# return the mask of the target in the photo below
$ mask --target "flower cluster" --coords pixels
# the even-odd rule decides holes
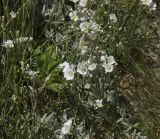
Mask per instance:
[[[139,0],[143,3],[141,4],[148,5],[149,6],[152,2],[152,0]]]
[[[14,46],[14,44],[12,40],[9,40],[5,41],[2,45],[3,47],[8,48],[13,48]]]
[[[92,76],[91,72],[95,70],[100,68],[100,67],[104,68],[106,73],[111,72],[113,71],[114,65],[117,65],[113,56],[107,56],[107,55],[99,57],[93,55],[94,52],[95,54],[96,48],[101,49],[100,47],[94,48],[96,46],[93,46],[92,45],[89,39],[88,41],[86,38],[90,38],[94,40],[95,39],[97,34],[103,32],[99,24],[97,24],[94,20],[94,12],[90,9],[87,8],[87,6],[88,0],[70,0],[75,3],[76,6],[78,8],[73,11],[72,9],[70,13],[69,12],[70,19],[77,23],[78,24],[74,24],[76,29],[78,25],[81,32],[82,32],[82,36],[80,37],[79,44],[77,48],[84,57],[85,58],[81,58],[81,61],[77,61],[77,62],[73,67],[72,63],[71,66],[69,63],[65,62],[62,64],[60,64],[60,67],[64,69],[63,70],[64,76],[66,80],[73,80],[76,72],[83,76],[92,77]],[[115,14],[110,14],[110,16],[109,17],[111,22],[117,22],[117,18]],[[90,46],[92,46],[92,47],[93,48],[89,47]]]
[[[116,64],[115,60],[113,56],[107,56],[102,55],[100,58],[100,63],[96,63],[92,61],[94,61],[94,56],[92,59],[91,57],[86,61],[79,62],[77,66],[72,64],[70,64],[66,62],[63,63],[58,66],[61,68],[63,68],[64,78],[65,76],[66,80],[73,80],[74,78],[74,76],[76,72],[83,76],[83,77],[87,76],[88,77],[92,77],[91,72],[95,70],[97,69],[95,68],[102,68],[100,67],[104,68],[105,72],[108,73],[113,71],[114,67]]]
[[[69,82],[70,88],[75,87],[80,91],[76,93],[83,93],[84,95],[83,91],[88,92],[87,99],[85,100],[80,100],[88,106],[92,107],[96,110],[100,109],[104,107],[104,101],[105,99],[103,95],[102,95],[104,92],[99,93],[99,95],[95,94],[97,93],[91,90],[95,88],[101,84],[101,82],[106,82],[106,80],[105,76],[107,77],[110,73],[114,71],[114,68],[117,64],[114,57],[111,55],[107,55],[107,52],[100,45],[96,43],[96,39],[102,35],[103,34],[103,30],[100,24],[97,24],[95,18],[94,19],[95,12],[90,9],[88,5],[89,1],[90,0],[73,0],[71,1],[75,3],[75,10],[71,9],[69,13],[69,16],[71,20],[71,28],[76,30],[80,32],[80,35],[76,35],[79,37],[75,41],[73,49],[68,53],[76,53],[76,60],[72,60],[72,62],[69,62],[70,57],[64,55],[65,61],[59,65],[59,67],[62,71],[65,79],[73,82]],[[115,24],[118,20],[115,14],[113,14],[113,13],[109,15],[109,22]],[[107,88],[107,84],[104,84],[102,88]],[[103,74],[104,78],[100,76]],[[80,89],[78,89],[81,88],[82,86],[82,90]],[[68,133],[67,131],[66,134]]]
[[[153,0],[140,0],[142,4],[150,7],[150,10],[154,10],[152,11],[156,10],[157,4],[156,6],[156,2],[155,4]]]
[[[70,119],[66,121],[63,126],[61,130],[61,134],[60,134],[59,138],[63,138],[65,136],[63,135],[69,134],[72,124],[72,119]]]
[[[2,45],[3,47],[8,48],[13,48],[15,43],[20,43],[29,42],[33,40],[33,38],[31,37],[19,37],[21,38],[17,38],[13,40],[8,40],[4,41],[4,43]]]
[[[74,65],[72,65],[66,62],[64,62],[64,63],[59,65],[60,68],[63,68],[64,78],[65,76],[66,80],[73,80],[74,78],[75,71],[74,70]]]

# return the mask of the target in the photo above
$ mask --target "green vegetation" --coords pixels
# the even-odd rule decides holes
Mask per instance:
[[[0,16],[0,110],[0,138],[4,139],[8,139],[12,138],[17,139],[53,139],[131,139],[160,139],[160,64],[159,60],[160,52],[160,8],[158,4],[145,0],[59,0],[46,0],[45,2],[37,0],[24,0],[11,3],[6,0],[2,0],[0,12],[4,11],[4,15]]]

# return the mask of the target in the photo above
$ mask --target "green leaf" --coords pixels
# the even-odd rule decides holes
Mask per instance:
[[[56,92],[60,92],[62,89],[62,85],[58,83],[54,83],[50,84],[46,86],[47,88],[52,90]]]

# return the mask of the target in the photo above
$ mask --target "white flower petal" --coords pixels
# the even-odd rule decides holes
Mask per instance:
[[[75,3],[79,1],[80,0],[69,0]]]
[[[79,4],[80,4],[81,7],[86,7],[88,0],[80,0]]]
[[[114,57],[113,56],[109,56],[107,59],[108,64],[115,64],[116,63]]]
[[[70,65],[69,63],[65,62],[64,63],[59,65],[60,68],[63,68],[63,70],[62,70],[64,74],[64,76],[66,79],[67,80],[73,80],[74,78],[75,71],[74,70],[74,65]]]
[[[91,85],[87,83],[84,87],[85,89],[89,89]]]
[[[87,75],[88,71],[88,63],[83,61],[84,62],[79,63],[77,67],[77,72],[82,75],[84,76]]]
[[[117,22],[117,18],[115,14],[110,14],[109,17],[110,21],[114,22],[115,24]]]
[[[102,100],[103,99],[99,100],[96,100],[95,106],[98,108],[103,107]]]
[[[70,119],[66,122],[65,122],[61,130],[61,136],[67,134],[69,134],[72,123],[72,119]]]
[[[12,40],[9,40],[5,41],[2,45],[3,47],[8,48],[13,48],[14,46],[14,44]]]
[[[94,64],[90,64],[88,68],[91,72],[92,71],[96,69],[97,65],[98,64],[92,63]]]
[[[141,1],[143,5],[145,5],[149,6],[152,2],[152,0],[139,0]]]
[[[105,71],[106,73],[114,71],[113,70],[113,65],[107,64],[105,68]]]
[[[72,20],[77,21],[78,19],[77,11],[72,11],[74,12],[70,12],[69,15],[71,19]]]

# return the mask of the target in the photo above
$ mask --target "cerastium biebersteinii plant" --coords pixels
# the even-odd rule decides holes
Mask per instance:
[[[150,139],[152,135],[150,131],[155,131],[155,136],[157,136],[159,126],[156,126],[158,122],[158,97],[154,99],[147,96],[154,96],[155,92],[151,95],[148,88],[145,83],[154,80],[146,78],[151,76],[141,68],[147,64],[142,63],[148,61],[144,54],[145,48],[150,48],[151,41],[153,45],[157,39],[159,21],[158,14],[158,5],[151,0],[53,0],[30,0],[13,1],[0,0],[3,5],[4,15],[0,20],[2,22],[0,28],[0,36],[1,42],[0,53],[0,106],[1,110],[0,117],[0,135],[4,138],[13,138],[76,139]],[[150,111],[139,108],[144,107],[147,101],[147,108],[155,108]],[[154,100],[157,107],[149,107]],[[14,7],[9,7],[14,3]],[[147,114],[153,115],[151,118]],[[148,117],[152,120],[148,122]],[[151,125],[152,130],[148,130]],[[147,92],[145,95],[143,89]],[[137,84],[137,88],[133,85]],[[0,15],[2,10],[0,8]],[[130,89],[123,89],[128,87]]]
[[[116,69],[117,62],[114,56],[107,54],[106,50],[103,46],[104,41],[100,39],[103,35],[103,27],[101,23],[97,23],[96,18],[96,11],[92,7],[93,1],[89,0],[69,0],[74,3],[74,8],[68,8],[68,16],[71,20],[67,23],[67,27],[62,31],[67,32],[63,36],[58,34],[57,38],[60,42],[63,38],[66,44],[63,43],[61,47],[58,48],[59,53],[61,53],[62,57],[62,63],[59,65],[59,69],[61,69],[65,80],[66,80],[66,87],[65,94],[67,98],[69,103],[73,107],[67,111],[68,113],[72,118],[65,122],[59,134],[59,138],[64,138],[66,135],[76,137],[89,139],[94,138],[111,138],[118,137],[118,138],[127,136],[130,138],[135,136],[138,139],[144,139],[147,137],[142,135],[141,131],[137,129],[138,123],[132,123],[132,115],[130,114],[128,118],[126,112],[120,104],[118,104],[118,95],[115,89],[113,84],[114,80],[114,72]],[[115,13],[110,13],[108,18],[110,26],[109,28],[115,25],[118,20]],[[74,128],[75,124],[80,124],[81,128],[79,132]],[[108,38],[112,39],[112,36],[108,36],[107,40]],[[121,129],[118,129],[120,125],[122,125]],[[111,126],[114,130],[112,132]],[[73,114],[69,114],[70,113],[75,113]]]

